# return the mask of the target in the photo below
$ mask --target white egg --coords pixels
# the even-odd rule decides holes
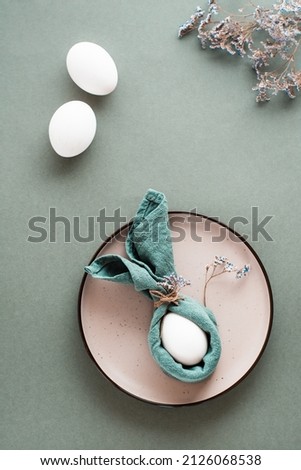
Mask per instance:
[[[118,80],[118,74],[115,62],[107,51],[97,44],[89,42],[80,42],[72,46],[67,55],[66,62],[68,72],[73,81],[81,88],[88,93],[96,95],[106,95],[110,93],[116,88]]]
[[[72,157],[78,155],[87,149],[92,142],[95,136],[97,124],[95,115],[91,107],[87,104],[81,101],[70,101],[58,108],[51,118],[49,126],[49,138],[52,146],[56,153],[63,157]]]
[[[177,314],[168,312],[163,318],[161,325],[161,340],[163,346],[176,361],[184,365],[189,366],[195,365],[201,362],[207,351],[208,347],[208,341],[207,336],[203,330],[193,322]]]

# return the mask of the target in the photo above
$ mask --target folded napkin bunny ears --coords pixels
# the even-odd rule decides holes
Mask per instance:
[[[136,290],[147,296],[154,304],[154,310],[148,335],[148,341],[151,354],[160,367],[166,374],[184,382],[199,382],[210,376],[215,369],[221,355],[221,343],[214,315],[209,309],[191,297],[178,295],[176,290],[170,293],[165,287],[167,278],[175,279],[180,285],[184,278],[175,274],[174,259],[169,227],[168,208],[166,197],[163,193],[150,189],[143,198],[128,232],[126,243],[126,253],[128,258],[117,255],[105,255],[98,258],[85,268],[86,272],[96,278],[127,284],[132,284]],[[208,349],[200,363],[192,366],[186,366],[175,360],[162,344],[161,335],[161,323],[164,317],[169,312],[180,315],[196,324],[199,328],[205,332],[208,339]]]

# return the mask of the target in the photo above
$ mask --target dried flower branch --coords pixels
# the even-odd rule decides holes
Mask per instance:
[[[173,303],[177,305],[179,300],[181,299],[180,290],[187,285],[190,285],[190,281],[186,280],[183,276],[178,276],[174,273],[168,276],[164,276],[164,281],[156,283],[158,286],[164,288],[164,291],[156,290],[151,290],[150,292],[153,296],[158,299],[154,302],[155,309],[156,308],[165,303]]]
[[[206,275],[205,280],[203,302],[206,307],[206,295],[207,287],[210,281],[214,278],[223,274],[228,273],[236,272],[236,279],[240,279],[246,276],[250,271],[250,265],[245,265],[239,270],[233,263],[229,261],[227,257],[223,256],[216,256],[212,264],[206,266]]]
[[[301,0],[280,0],[270,8],[265,8],[251,4],[254,11],[248,14],[242,14],[243,10],[239,9],[237,14],[231,14],[218,21],[213,18],[223,11],[216,0],[209,0],[206,11],[197,6],[196,13],[185,23],[179,28],[178,35],[181,38],[196,29],[202,48],[207,48],[224,50],[232,55],[236,54],[251,59],[252,66],[256,73],[257,83],[253,90],[257,91],[256,102],[269,101],[272,95],[276,95],[281,91],[285,91],[290,98],[295,98],[297,92],[301,91],[301,70],[296,69],[296,56],[301,40]],[[259,38],[264,34],[264,39],[259,42]]]

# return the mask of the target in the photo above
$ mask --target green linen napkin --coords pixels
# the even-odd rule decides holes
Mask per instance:
[[[177,302],[165,301],[156,307],[158,299],[158,290],[163,295],[167,292],[161,284],[167,277],[175,273],[174,259],[170,234],[167,199],[163,193],[150,189],[144,197],[131,224],[126,240],[126,251],[128,258],[117,255],[104,255],[94,260],[89,266],[85,267],[85,271],[96,278],[133,285],[135,289],[148,297],[154,304],[154,310],[150,325],[148,341],[151,354],[163,371],[167,374],[181,381],[190,383],[202,381],[212,374],[218,362],[221,352],[221,344],[216,321],[212,312],[206,307],[191,297],[181,295]],[[162,345],[160,333],[162,319],[167,312],[176,313],[190,320],[200,327],[208,336],[208,350],[201,363],[193,366],[185,366],[175,360]]]

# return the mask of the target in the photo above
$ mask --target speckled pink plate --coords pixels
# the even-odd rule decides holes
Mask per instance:
[[[235,274],[225,274],[211,281],[207,291],[207,304],[216,316],[222,343],[222,354],[216,370],[208,379],[197,384],[183,383],[164,374],[153,359],[148,349],[147,338],[152,312],[152,303],[141,294],[137,293],[132,286],[116,284],[110,281],[97,280],[88,275],[84,275],[79,294],[79,318],[83,337],[89,353],[102,373],[123,391],[139,399],[159,405],[175,406],[199,403],[215,397],[227,391],[239,383],[249,373],[259,360],[267,343],[271,329],[273,313],[273,304],[270,284],[264,268],[258,257],[250,246],[237,234],[222,224],[201,215],[178,212],[169,212],[176,271],[191,281],[191,285],[184,288],[183,292],[202,301],[205,275],[205,266],[213,261],[215,255],[225,256],[239,267],[248,264],[252,265],[250,275],[240,280],[235,279]],[[125,237],[128,230],[128,224],[112,236],[103,244],[92,259],[105,254],[115,253],[125,256]]]

